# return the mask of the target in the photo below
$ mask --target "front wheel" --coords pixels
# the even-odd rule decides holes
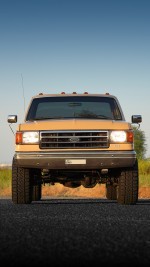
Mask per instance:
[[[138,200],[138,163],[137,160],[133,168],[129,168],[121,172],[121,174],[119,178],[118,187],[118,200],[117,198],[118,203],[123,204],[136,204],[136,203]]]
[[[14,204],[27,204],[31,203],[32,199],[32,192],[33,190],[30,177],[30,169],[19,167],[18,166],[15,160],[13,160],[12,169],[12,200]]]

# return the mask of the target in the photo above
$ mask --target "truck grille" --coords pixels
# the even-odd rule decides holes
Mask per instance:
[[[55,148],[53,149],[62,148],[66,148],[70,149],[77,148],[108,148],[109,145],[108,140],[108,131],[100,131],[96,130],[94,131],[90,131],[86,130],[88,131],[44,131],[40,132],[40,148],[43,149],[50,149]]]

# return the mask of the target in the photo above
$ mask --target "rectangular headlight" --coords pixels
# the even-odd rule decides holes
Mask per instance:
[[[38,144],[39,142],[39,132],[37,131],[30,132],[30,131],[28,132],[17,132],[16,135],[16,144]]]
[[[125,143],[123,142],[133,143],[134,141],[134,137],[133,130],[129,130],[125,131],[121,130],[119,131],[111,131],[110,136],[110,142],[115,143]]]
[[[119,142],[120,143],[128,141],[127,140],[127,135],[126,131],[112,131],[110,134],[110,142]]]
[[[29,144],[30,143],[34,144],[39,143],[39,132],[23,132],[23,139],[22,139],[24,144]]]

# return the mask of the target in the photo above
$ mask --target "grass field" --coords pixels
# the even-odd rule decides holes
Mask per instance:
[[[12,171],[9,169],[0,169],[0,192],[6,188],[12,187],[11,186],[11,179]]]

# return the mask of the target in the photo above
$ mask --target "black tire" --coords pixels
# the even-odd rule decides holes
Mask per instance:
[[[38,185],[34,185],[33,188],[32,197],[32,201],[37,201],[41,199],[41,194],[42,188],[41,184],[36,184]]]
[[[138,175],[138,163],[137,160],[133,168],[129,168],[121,172],[121,176],[119,177],[118,192],[118,203],[121,204],[128,204],[128,205],[132,204],[136,204],[136,203],[138,200],[138,186],[139,182]]]
[[[106,198],[109,200],[117,200],[117,186],[115,186],[112,184],[107,184],[106,187]]]
[[[13,160],[12,167],[12,200],[14,204],[27,204],[31,203],[32,199],[32,188],[30,176],[30,169],[19,167],[18,166],[15,160]]]

